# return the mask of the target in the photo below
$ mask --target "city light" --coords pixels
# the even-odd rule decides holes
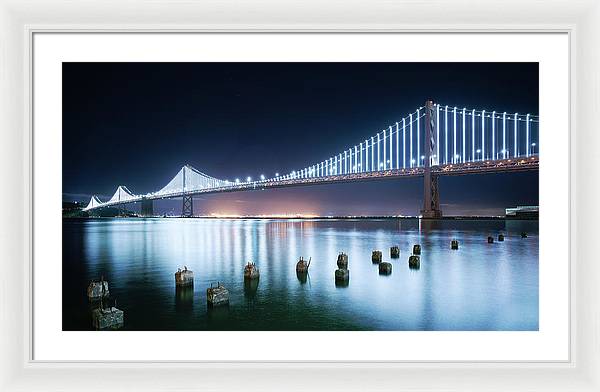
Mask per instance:
[[[261,180],[265,180],[265,176],[262,174],[261,173],[260,178]]]
[[[279,177],[279,173],[277,173],[279,172],[275,173],[275,177]]]
[[[239,184],[240,181],[239,178],[236,178],[235,181],[236,184]]]
[[[252,180],[250,176],[248,178],[247,176],[246,182],[251,182],[251,180]]]

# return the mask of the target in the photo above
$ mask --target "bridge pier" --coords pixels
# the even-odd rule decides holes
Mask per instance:
[[[182,212],[182,217],[193,217],[193,197],[190,195],[185,195],[185,193],[183,197]]]
[[[150,217],[154,216],[153,205],[153,200],[143,199],[141,203],[141,216],[144,217]]]
[[[424,151],[425,155],[424,164],[424,204],[420,214],[424,218],[442,218],[442,212],[439,203],[439,187],[438,176],[431,173],[431,158],[438,142],[434,136],[437,133],[433,131],[439,126],[436,122],[434,114],[434,104],[432,100],[427,100],[425,106],[426,113],[425,130],[425,142]]]

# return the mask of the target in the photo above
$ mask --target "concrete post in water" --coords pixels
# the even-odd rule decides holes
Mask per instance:
[[[527,236],[528,236],[526,232],[522,232],[521,234],[521,238],[527,238]]]
[[[92,311],[92,323],[93,327],[97,330],[112,329],[117,329],[122,327],[124,323],[124,312],[116,307],[116,300],[114,305],[107,308],[105,308],[103,304],[97,308]]]
[[[189,286],[193,285],[194,277],[193,273],[190,269],[189,271],[185,265],[183,270],[179,269],[178,270],[175,274],[175,280],[176,286]]]
[[[420,244],[415,244],[413,247],[413,252],[412,250],[413,255],[420,255],[421,253],[421,248]]]
[[[458,250],[459,246],[458,240],[454,239],[451,242],[451,249],[454,250]]]
[[[109,295],[108,282],[104,280],[103,275],[99,281],[93,281],[88,285],[87,292],[88,299],[91,301],[99,300],[104,297],[108,297]]]
[[[297,263],[296,268],[296,272],[299,273],[307,273],[308,271],[309,266],[310,266],[311,259],[310,257],[308,262],[301,257],[300,256],[300,260]]]
[[[390,249],[390,257],[393,258],[399,258],[400,256],[400,248],[397,246],[392,246]]]
[[[260,275],[259,273],[259,269],[256,267],[255,263],[248,262],[248,263],[244,268],[244,279],[249,280],[258,279]]]
[[[379,264],[379,274],[382,275],[388,275],[392,273],[392,264],[388,262],[383,262]]]
[[[409,264],[409,268],[414,269],[419,269],[420,267],[420,256],[416,255],[411,255],[409,258],[408,262]]]
[[[335,279],[336,287],[340,286],[345,287],[348,285],[349,279],[348,260],[348,255],[342,252],[338,255],[337,264],[338,268],[335,272]]]
[[[342,252],[338,255],[337,262],[337,264],[338,268],[343,269],[347,269],[348,267],[348,255]]]
[[[349,281],[349,271],[348,269],[344,269],[340,268],[335,271],[335,281],[338,282],[345,282]]]
[[[487,242],[491,244],[492,243],[494,243],[494,238],[492,236],[488,236],[487,238]]]
[[[382,260],[382,252],[378,250],[374,250],[372,253],[372,262],[375,263],[380,263]]]
[[[224,305],[229,305],[229,293],[227,289],[218,282],[217,286],[215,288],[211,283],[211,287],[207,289],[207,302],[208,306],[212,306],[212,307]]]
[[[498,236],[498,240],[499,242],[503,242],[504,240],[504,236],[503,234],[499,234]]]

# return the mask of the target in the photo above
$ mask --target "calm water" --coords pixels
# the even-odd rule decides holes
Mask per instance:
[[[125,329],[132,330],[538,330],[538,221],[473,220],[469,221],[369,220],[323,220],[131,219],[117,219],[63,220],[63,330],[85,330],[91,327],[86,291],[88,282],[103,275],[109,281],[111,297],[117,299],[117,307],[125,311]],[[205,289],[218,280],[230,290],[230,306],[222,308],[207,309]],[[342,250],[349,255],[350,281],[348,287],[336,287],[334,280],[337,255]],[[185,265],[195,273],[193,290],[175,291],[174,271]],[[393,262],[393,273],[388,276],[378,275],[378,266],[370,261],[373,248],[383,250],[384,260]],[[243,267],[249,261],[255,261],[261,274],[258,286],[244,286]],[[294,270],[299,256],[313,257],[307,280],[299,279]],[[421,269],[409,269],[408,257],[415,242],[422,244]],[[400,259],[390,259],[389,247],[399,244],[401,251]],[[499,233],[505,233],[506,241],[487,244],[487,236],[492,235],[496,240]],[[460,250],[449,250],[452,237],[460,241]],[[526,231],[530,237],[521,240],[520,231]]]

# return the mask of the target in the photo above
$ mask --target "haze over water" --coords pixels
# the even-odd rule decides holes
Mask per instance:
[[[420,221],[416,219],[342,220],[320,219],[159,219],[116,218],[108,219],[63,220],[63,330],[88,330],[91,326],[86,290],[89,281],[103,276],[109,283],[111,296],[125,313],[124,329],[129,330],[538,330],[539,237],[537,221],[472,220]],[[206,288],[219,281],[230,291],[230,306],[209,310],[206,303]],[[350,280],[348,287],[336,287],[334,280],[337,255],[342,251],[349,255]],[[174,272],[185,265],[195,273],[194,289],[181,291],[175,289]],[[260,269],[260,278],[257,286],[244,285],[243,268],[248,261],[254,261]],[[383,250],[383,259],[393,264],[392,275],[379,275],[377,265],[371,262],[371,252],[376,249]],[[300,256],[312,259],[308,277],[304,282],[295,274],[295,266]],[[407,261],[415,243],[422,245],[420,270],[410,269]],[[399,259],[390,259],[390,248],[397,244],[402,251]],[[450,240],[459,240],[459,250],[450,250]],[[499,233],[505,234],[505,242],[496,242]],[[495,238],[494,244],[487,244],[488,234]],[[522,231],[528,232],[528,238],[519,238]]]

